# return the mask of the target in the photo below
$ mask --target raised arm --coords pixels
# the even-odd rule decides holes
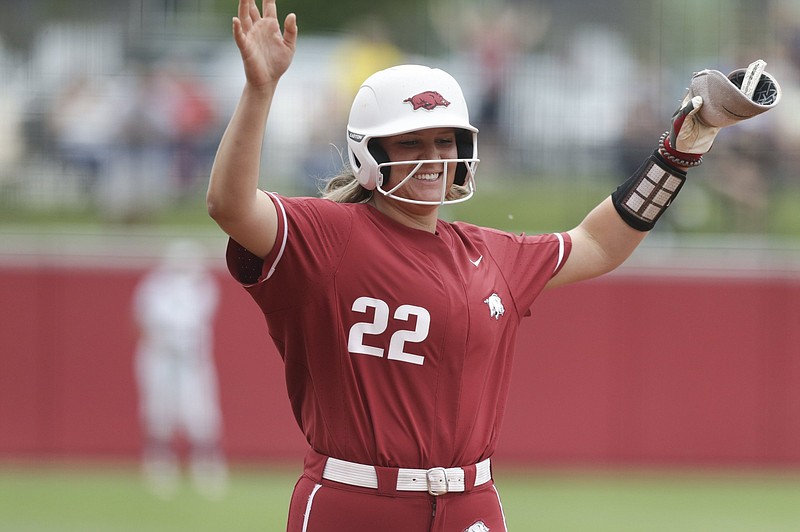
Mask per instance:
[[[570,256],[559,273],[547,284],[548,288],[567,284],[596,277],[612,271],[623,263],[649,233],[636,230],[626,224],[617,212],[610,196],[591,211],[578,226],[568,232],[572,241],[572,250]]]
[[[687,93],[672,118],[670,129],[660,138],[658,147],[639,169],[608,198],[589,213],[579,226],[568,232],[572,240],[572,252],[560,272],[549,282],[548,287],[558,286],[599,276],[611,271],[623,263],[636,248],[677,195],[686,179],[687,169],[701,164],[704,154],[709,151],[719,130],[762,113],[774,107],[781,98],[781,90],[776,80],[764,71],[765,61],[757,60],[746,69],[739,69],[726,76],[716,70],[704,70],[694,75]]]
[[[283,33],[278,22],[275,0],[263,0],[261,14],[254,0],[239,0],[238,17],[233,17],[233,35],[240,52],[246,77],[245,86],[235,111],[221,140],[212,169],[207,195],[207,206],[209,214],[226,233],[255,255],[263,257],[273,248],[277,231],[277,213],[271,200],[258,190],[258,184],[265,127],[278,81],[288,68],[294,56],[297,38],[296,16],[290,13],[285,20]]]

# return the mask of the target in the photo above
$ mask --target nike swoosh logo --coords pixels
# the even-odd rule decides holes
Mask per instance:
[[[481,254],[476,260],[468,259],[476,268],[478,267],[482,260],[483,256]]]

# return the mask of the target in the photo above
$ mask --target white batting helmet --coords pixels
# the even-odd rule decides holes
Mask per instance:
[[[470,198],[474,192],[474,177],[477,165],[477,129],[470,124],[467,107],[462,90],[454,78],[442,70],[416,65],[402,65],[380,71],[369,77],[361,86],[351,108],[347,130],[347,141],[350,164],[358,181],[363,187],[406,202],[422,204],[444,204],[460,202]],[[429,128],[456,128],[457,158],[432,161],[389,161],[386,154],[373,139]],[[392,194],[416,173],[425,162],[436,162],[457,165],[455,183],[466,187],[469,193],[457,199],[446,200],[446,180],[443,180],[442,200],[437,202],[424,201],[398,197]],[[410,174],[389,191],[383,189],[385,176],[382,169],[399,163],[416,165]]]

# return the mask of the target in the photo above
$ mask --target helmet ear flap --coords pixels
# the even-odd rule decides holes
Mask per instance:
[[[379,140],[374,138],[369,140],[367,146],[368,150],[378,165],[389,162],[389,157],[387,153],[380,145]],[[385,167],[380,169],[380,173],[383,178],[384,182],[388,179],[388,175],[384,171],[388,172],[388,168]]]
[[[462,129],[456,129],[456,139],[457,155],[459,159],[469,159],[473,158],[474,148],[473,134],[469,131]],[[465,185],[467,172],[467,164],[463,162],[459,162],[457,165],[454,184],[461,186]]]

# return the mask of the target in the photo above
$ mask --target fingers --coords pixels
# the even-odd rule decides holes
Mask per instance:
[[[232,26],[235,41],[239,48],[243,49],[247,40],[247,35],[262,18],[257,8],[255,0],[239,0],[238,17],[233,17]],[[284,23],[284,31],[282,35],[276,16],[276,7],[275,0],[263,0],[262,7],[264,14],[263,20],[266,20],[274,25],[274,29],[278,39],[282,39],[286,45],[293,50],[296,46],[298,31],[296,16],[293,12],[286,16]]]
[[[691,103],[693,107],[693,109],[692,114],[697,113],[700,109],[703,104],[703,99],[701,96],[697,95],[692,98]]]
[[[686,102],[677,112],[681,119],[682,124],[686,119],[695,115],[699,112],[700,108],[703,104],[703,100],[701,96],[694,96]]]
[[[255,0],[251,0],[251,5],[249,10],[249,14],[253,24],[257,23],[261,18],[262,18],[257,6],[256,5]]]
[[[254,0],[239,0],[237,15],[238,20],[241,22],[241,28],[245,33],[249,31],[252,26],[253,22],[251,19],[251,7],[255,7],[255,3]]]
[[[239,49],[243,48],[245,44],[245,37],[244,32],[241,21],[238,17],[234,17],[232,21],[232,28],[234,39]]]
[[[276,4],[275,0],[262,0],[262,10],[266,19],[268,17],[277,19],[277,11]]]
[[[237,18],[241,21],[243,33],[248,33],[254,24],[256,24],[262,17],[266,19],[277,19],[277,9],[275,0],[263,0],[261,13],[256,4],[256,0],[239,0]],[[293,22],[294,31],[296,32],[296,23]]]
[[[298,30],[296,19],[296,15],[294,13],[290,13],[286,18],[284,24],[284,33],[283,37],[286,44],[292,48],[296,46]]]
[[[696,112],[702,104],[702,97],[698,96],[689,97],[692,95],[688,94],[687,95],[673,115],[673,120],[683,120],[688,116]]]

